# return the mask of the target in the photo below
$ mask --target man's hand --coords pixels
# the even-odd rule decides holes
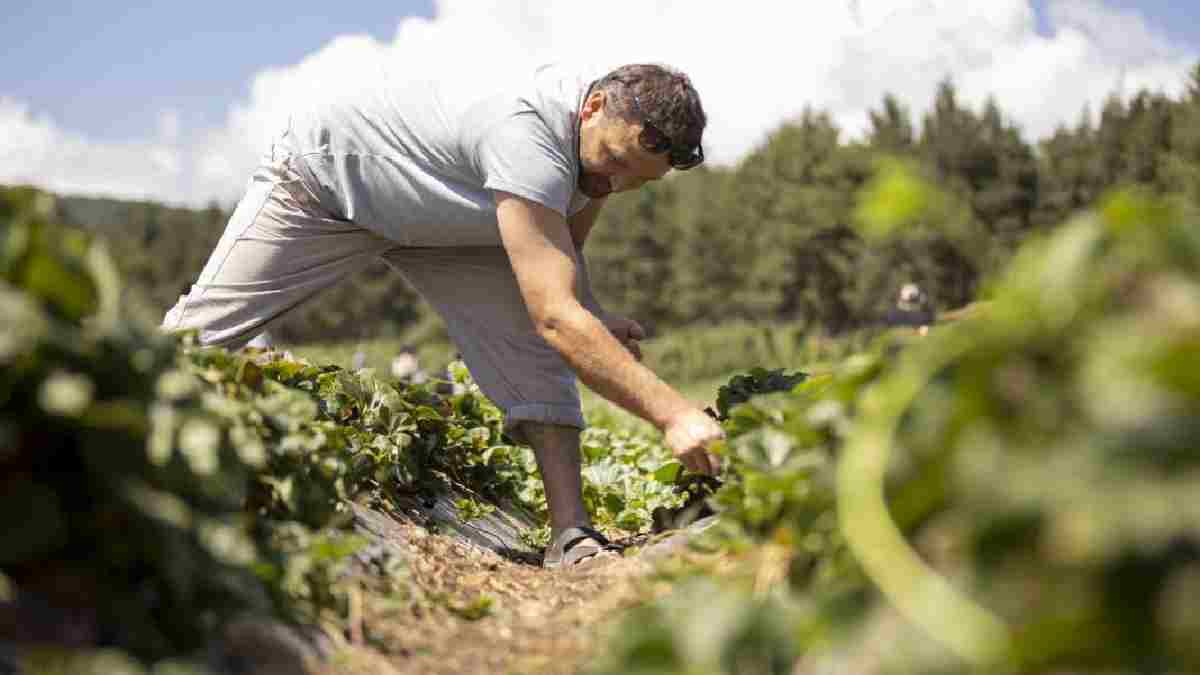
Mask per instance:
[[[710,475],[715,475],[720,468],[720,458],[706,451],[710,444],[725,437],[724,431],[718,423],[701,410],[693,408],[682,412],[675,416],[663,431],[666,445],[685,467],[694,472]]]
[[[639,362],[643,357],[638,341],[645,339],[645,331],[639,323],[631,319],[613,316],[604,319],[604,324],[617,340],[625,346]]]

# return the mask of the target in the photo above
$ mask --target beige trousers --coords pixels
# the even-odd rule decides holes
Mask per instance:
[[[286,155],[273,149],[260,165],[196,283],[166,314],[162,327],[168,331],[197,330],[201,344],[237,348],[245,345],[290,310],[379,257],[404,276],[445,320],[450,334],[482,391],[505,412],[508,428],[525,421],[584,427],[575,376],[562,358],[535,331],[503,247],[406,248],[358,226],[325,213]]]

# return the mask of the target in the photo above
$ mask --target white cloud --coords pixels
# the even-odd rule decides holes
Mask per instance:
[[[188,196],[187,154],[185,149],[170,140],[152,139],[131,143],[109,143],[97,142],[60,128],[46,117],[35,117],[26,104],[8,99],[0,99],[0,184],[35,184],[65,193],[110,194],[123,197],[180,200]]]
[[[1005,111],[1022,124],[1030,140],[1050,133],[1058,123],[1075,121],[1086,103],[1096,109],[1112,91],[1133,92],[1142,87],[1178,93],[1198,55],[1172,44],[1134,12],[1113,10],[1097,0],[1054,0],[1049,7],[1051,35],[1039,35],[1030,2],[1018,0],[963,3],[956,0],[851,0],[841,3],[782,3],[771,0],[743,0],[735,5],[674,0],[610,0],[603,10],[570,0],[440,0],[435,19],[403,19],[390,42],[359,36],[340,36],[292,66],[261,71],[252,82],[249,99],[233,104],[223,127],[192,133],[180,129],[177,112],[164,111],[157,138],[122,144],[96,142],[55,126],[18,101],[0,100],[0,182],[31,181],[57,190],[153,197],[191,203],[236,199],[260,152],[289,109],[306,99],[376,82],[374,66],[384,60],[430,75],[450,76],[454,70],[484,68],[499,74],[548,61],[579,58],[610,62],[648,60],[672,63],[691,74],[711,116],[705,147],[716,161],[739,159],[780,122],[809,106],[830,111],[850,136],[863,132],[870,109],[889,91],[911,106],[919,121],[940,81],[951,76],[967,104],[977,105],[994,94]]]

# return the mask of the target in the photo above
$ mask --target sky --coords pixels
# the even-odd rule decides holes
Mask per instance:
[[[692,75],[710,116],[705,153],[716,163],[734,163],[763,141],[770,131],[808,106],[829,111],[850,139],[859,136],[885,93],[894,93],[920,118],[940,80],[952,77],[966,103],[977,106],[991,93],[1031,141],[1078,120],[1086,104],[1096,111],[1105,97],[1145,88],[1177,95],[1200,56],[1200,9],[1192,3],[1162,0],[847,0],[805,3],[753,0],[708,4],[691,0],[609,0],[601,5],[573,0],[362,0],[350,3],[241,2],[99,2],[6,0],[0,46],[0,184],[29,183],[60,192],[154,199],[188,205],[235,202],[276,122],[294,103],[339,83],[367,77],[368,66],[381,60],[404,64],[434,76],[462,67],[514,71],[551,61],[581,58],[604,62],[647,60],[671,63]]]

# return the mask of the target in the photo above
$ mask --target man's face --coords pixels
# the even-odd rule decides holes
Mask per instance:
[[[598,198],[613,192],[621,192],[639,188],[648,181],[659,179],[671,169],[667,153],[653,154],[643,149],[638,141],[643,125],[639,122],[631,123],[606,112],[607,100],[605,92],[593,92],[585,102],[581,114],[580,156],[583,167],[583,175],[580,181],[580,188],[588,197]]]

